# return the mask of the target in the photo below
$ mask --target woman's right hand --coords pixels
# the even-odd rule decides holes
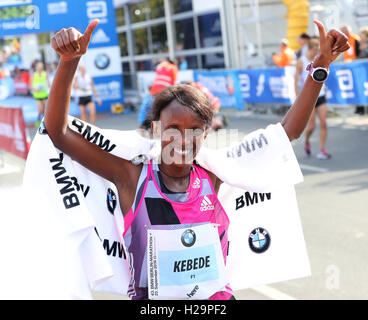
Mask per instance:
[[[79,57],[86,53],[93,32],[97,26],[99,22],[96,18],[95,20],[91,21],[86,29],[84,34],[81,34],[79,31],[72,27],[67,29],[62,29],[53,36],[51,40],[51,44],[53,49],[60,55],[61,59],[65,61],[69,61]]]

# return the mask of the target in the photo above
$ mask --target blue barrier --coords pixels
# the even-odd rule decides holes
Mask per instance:
[[[241,87],[239,83],[239,78],[236,71],[230,71],[224,70],[222,71],[194,71],[193,77],[195,82],[200,82],[212,92],[216,96],[220,99],[221,103],[221,107],[226,108],[232,108],[243,109],[243,101]]]
[[[294,78],[295,68],[291,67],[285,68],[263,69],[257,69],[241,70],[237,71],[238,76],[244,103],[277,103],[288,104],[295,99],[294,82]]]
[[[222,107],[226,108],[229,107],[243,109],[245,103],[250,103],[254,104],[261,103],[290,104],[295,100],[294,83],[294,79],[295,67],[287,67],[285,68],[261,69],[227,70],[225,71],[194,71],[194,80],[201,82],[210,89],[212,93],[220,98]],[[347,64],[343,64],[335,63],[330,66],[330,74],[326,82],[328,102],[332,104],[341,104],[368,105],[368,61],[357,61]]]
[[[328,89],[327,94],[328,102],[334,104],[355,104],[368,105],[368,61],[357,61],[347,64],[333,64],[330,68],[330,73],[326,83]]]

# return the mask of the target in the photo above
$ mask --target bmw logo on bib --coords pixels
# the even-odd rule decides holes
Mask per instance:
[[[248,241],[250,249],[254,252],[257,253],[262,253],[266,251],[269,248],[271,241],[270,235],[266,229],[259,227],[255,229],[250,233]]]
[[[107,68],[110,64],[110,59],[108,55],[104,54],[98,54],[95,60],[95,65],[98,69],[103,70]]]
[[[189,247],[193,246],[196,240],[196,235],[194,231],[190,229],[187,229],[182,235],[181,239],[182,243],[185,247]]]

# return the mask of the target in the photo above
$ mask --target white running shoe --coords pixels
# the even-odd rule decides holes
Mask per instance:
[[[322,150],[318,152],[316,156],[318,159],[323,160],[330,159],[331,157],[331,155],[324,150]]]

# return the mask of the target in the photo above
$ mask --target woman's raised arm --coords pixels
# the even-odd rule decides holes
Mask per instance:
[[[127,161],[111,154],[85,139],[79,134],[68,128],[68,119],[70,96],[73,83],[73,79],[81,56],[86,52],[93,32],[98,24],[98,20],[94,20],[88,26],[84,34],[82,34],[74,28],[63,29],[56,33],[52,39],[52,47],[60,56],[60,60],[50,92],[46,109],[44,121],[47,132],[55,146],[75,160],[90,170],[119,186],[120,189],[134,185],[134,180],[138,179],[138,168]]]
[[[290,140],[291,141],[300,137],[308,122],[317,100],[323,84],[313,80],[311,76],[308,76],[303,87],[293,105],[283,119],[282,124]],[[320,67],[328,69],[329,65],[343,52],[349,49],[348,39],[343,33],[334,29],[331,30],[327,33],[322,23],[318,21],[314,21],[318,28],[320,39],[320,53],[314,61],[313,66],[315,68]]]

